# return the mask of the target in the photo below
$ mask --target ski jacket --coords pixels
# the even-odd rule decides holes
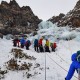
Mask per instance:
[[[20,41],[21,44],[25,44],[25,39],[23,37]]]
[[[38,46],[38,39],[35,39],[34,42],[34,46]]]
[[[39,41],[39,45],[42,45],[42,40],[44,39],[40,39]]]
[[[77,53],[74,53],[71,58],[72,60],[72,65],[71,63],[70,68],[66,77],[66,80],[71,80],[71,79],[74,74],[75,70],[78,70],[80,67],[80,63],[76,61],[78,60],[75,58],[77,57]]]
[[[49,47],[49,40],[47,40],[45,45]]]
[[[16,40],[18,44],[20,42],[21,41],[17,38]]]

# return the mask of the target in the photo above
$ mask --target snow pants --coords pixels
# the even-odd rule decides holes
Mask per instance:
[[[47,46],[45,46],[45,52],[50,52],[49,47]]]
[[[44,50],[42,45],[39,45],[39,48],[40,52],[44,52]]]
[[[34,50],[38,52],[39,50],[38,49],[38,45],[34,45]]]

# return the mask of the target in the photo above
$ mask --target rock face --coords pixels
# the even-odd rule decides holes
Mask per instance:
[[[0,5],[0,33],[5,34],[14,34],[25,33],[29,33],[33,31],[35,31],[36,28],[38,28],[38,25],[41,21],[38,17],[34,15],[34,14],[29,6],[26,6],[20,7],[16,1],[14,0],[10,0],[10,1],[8,4],[6,1],[2,1]]]
[[[59,27],[60,26],[64,26],[69,25],[71,27],[80,27],[80,0],[79,0],[73,10],[71,10],[63,17],[57,21]],[[52,21],[53,23],[54,21],[54,17]]]
[[[54,16],[47,21],[52,21],[50,22],[55,23],[62,19],[63,16],[64,18],[65,14],[61,13],[60,12],[59,16]]]

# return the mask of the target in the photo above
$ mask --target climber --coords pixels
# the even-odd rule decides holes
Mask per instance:
[[[71,58],[72,58],[72,62],[70,66],[70,68],[66,77],[65,80],[71,80],[71,79],[74,74],[75,70],[78,72],[78,69],[80,69],[80,51],[77,51],[77,53],[74,53]]]

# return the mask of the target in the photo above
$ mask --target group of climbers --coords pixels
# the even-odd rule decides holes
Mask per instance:
[[[43,45],[43,37],[42,37],[38,40],[39,39],[35,39],[33,45],[34,43],[34,50],[37,52],[50,52],[50,47],[51,49],[51,50],[55,52],[56,46],[57,48],[56,43],[50,43],[50,42],[47,38],[45,41],[45,45]],[[24,48],[24,45],[28,51],[31,44],[30,40],[25,40],[25,38],[23,36],[20,40],[17,38],[16,37],[13,41],[13,46],[17,47],[16,46],[23,48]]]
[[[24,48],[25,45],[27,51],[28,49],[29,51],[29,47],[31,44],[30,40],[25,40],[23,36],[20,40],[17,38],[16,37],[13,41],[13,45],[14,47],[18,46],[19,47]]]
[[[36,39],[34,41],[34,50],[38,52],[50,52],[50,48],[51,46],[51,50],[55,52],[56,47],[57,47],[56,43],[49,43],[51,42],[47,39],[46,38],[45,45],[43,45],[43,38],[38,39],[40,40]]]

